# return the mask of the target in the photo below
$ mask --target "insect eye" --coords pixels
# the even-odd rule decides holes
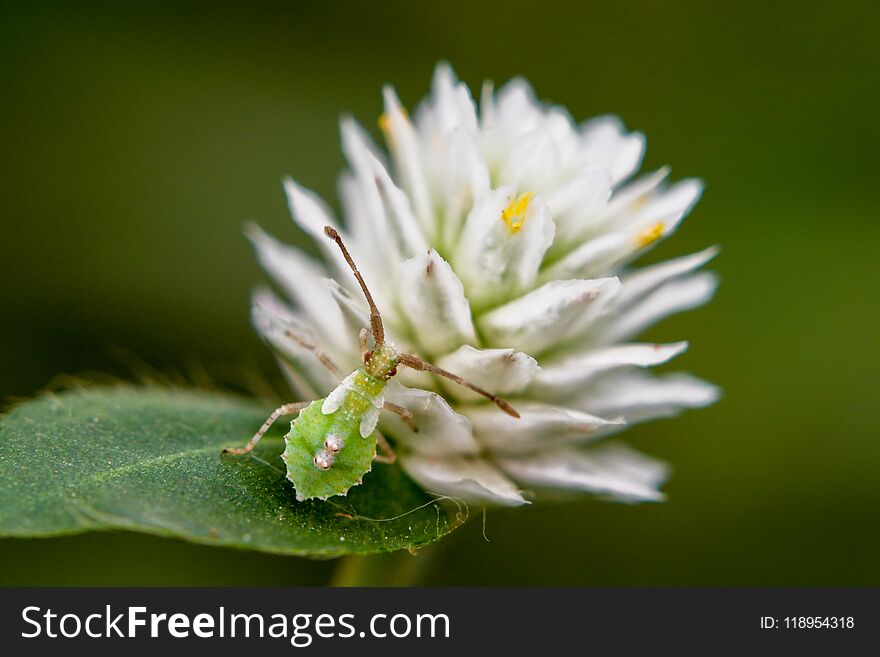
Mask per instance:
[[[369,363],[372,357],[372,351],[367,351],[364,355],[364,361],[365,363]]]
[[[397,373],[397,369],[395,365],[388,373],[389,377],[392,377],[396,375]]]

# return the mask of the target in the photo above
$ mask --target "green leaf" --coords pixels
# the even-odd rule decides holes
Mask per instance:
[[[125,529],[181,538],[196,542],[285,554],[315,556],[381,552],[417,548],[437,540],[460,524],[460,517],[437,502],[408,479],[398,466],[377,465],[347,496],[321,501],[296,502],[294,487],[286,479],[280,455],[284,446],[280,435],[290,426],[283,419],[250,456],[220,456],[222,447],[243,445],[270,410],[236,396],[202,392],[125,387],[92,389],[45,396],[16,407],[0,421],[0,536],[35,537],[77,533],[90,530]]]

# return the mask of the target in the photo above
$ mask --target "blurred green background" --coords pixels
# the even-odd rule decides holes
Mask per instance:
[[[880,408],[877,389],[880,274],[877,177],[880,170],[879,6],[875,3],[762,2],[415,3],[230,3],[4,4],[2,26],[2,184],[0,397],[30,396],[60,373],[131,371],[113,351],[119,347],[164,371],[185,372],[200,363],[227,382],[253,371],[278,379],[271,359],[248,325],[248,293],[264,280],[241,230],[250,218],[288,242],[303,239],[288,219],[280,182],[286,173],[335,202],[335,177],[343,165],[336,126],[340,113],[351,113],[376,133],[381,84],[392,81],[410,107],[426,93],[435,61],[446,58],[473,90],[487,77],[500,83],[517,74],[526,75],[543,98],[566,105],[578,120],[610,111],[649,137],[645,169],[671,164],[674,177],[698,175],[708,183],[703,199],[678,233],[651,256],[662,259],[720,243],[721,291],[708,307],[667,320],[646,337],[660,340],[690,339],[692,349],[674,364],[722,385],[726,397],[710,409],[638,427],[625,435],[635,445],[674,464],[667,504],[626,507],[591,501],[488,512],[485,541],[479,515],[436,548],[422,575],[425,584],[736,585],[880,585]],[[251,554],[129,534],[96,534],[52,540],[0,540],[0,584],[321,584],[335,564]]]

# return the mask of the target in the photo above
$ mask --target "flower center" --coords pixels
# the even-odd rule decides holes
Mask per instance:
[[[530,202],[533,196],[532,192],[526,192],[511,201],[501,213],[501,219],[505,222],[512,233],[516,233],[520,231],[525,221]]]

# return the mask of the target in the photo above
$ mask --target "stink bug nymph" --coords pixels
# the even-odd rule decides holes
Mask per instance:
[[[288,479],[293,483],[298,501],[315,498],[323,499],[336,495],[344,495],[353,486],[360,484],[364,475],[371,470],[373,460],[392,464],[396,457],[389,444],[376,429],[380,411],[385,410],[398,414],[415,430],[412,412],[384,400],[387,381],[396,374],[399,365],[439,375],[465,386],[491,400],[503,411],[516,418],[520,416],[509,403],[460,377],[412,355],[398,352],[392,344],[386,342],[382,319],[367,286],[337,231],[328,225],[324,230],[325,234],[337,244],[363,292],[370,309],[370,328],[361,329],[359,339],[363,365],[344,378],[325,399],[284,404],[272,412],[244,448],[226,448],[223,453],[241,455],[250,452],[277,419],[283,416],[296,415],[285,438],[286,448],[282,456],[286,466]],[[313,345],[300,343],[311,350],[322,364],[341,378],[342,372],[327,356]],[[370,333],[375,343],[371,351],[367,346]],[[377,455],[377,444],[381,447],[382,455]]]

